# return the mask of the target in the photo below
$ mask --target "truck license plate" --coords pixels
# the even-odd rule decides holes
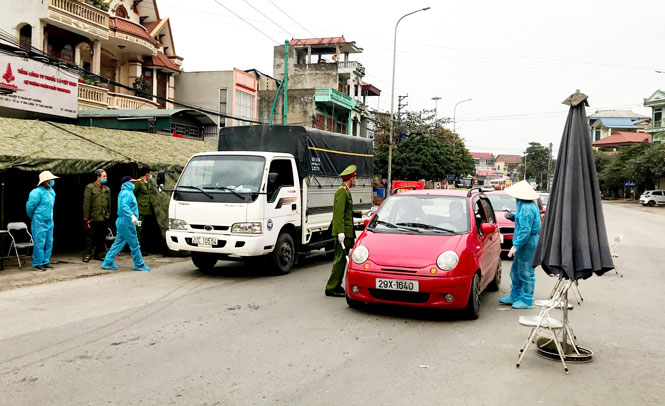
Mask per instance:
[[[376,278],[376,289],[393,290],[412,292],[419,292],[419,282],[417,281],[386,279]]]
[[[216,237],[192,237],[192,244],[205,245],[213,246],[217,245],[218,241]]]

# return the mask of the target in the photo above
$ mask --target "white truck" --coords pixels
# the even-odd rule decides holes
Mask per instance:
[[[192,156],[182,172],[172,193],[169,208],[169,226],[165,236],[169,249],[176,251],[190,251],[194,265],[203,270],[212,269],[219,259],[246,259],[254,257],[265,257],[276,274],[287,274],[297,262],[298,256],[323,248],[330,252],[334,246],[330,231],[334,195],[341,182],[338,174],[350,164],[357,165],[358,182],[352,192],[355,210],[368,210],[372,205],[373,144],[371,140],[296,126],[255,126],[224,127],[220,133],[218,152],[200,153]],[[160,173],[156,182],[163,188],[164,175]],[[363,219],[359,218],[356,224],[362,228]]]

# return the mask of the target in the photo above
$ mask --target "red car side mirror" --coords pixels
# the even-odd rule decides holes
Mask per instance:
[[[489,223],[482,223],[480,227],[482,233],[485,234],[490,234],[495,232],[496,230],[496,225]]]

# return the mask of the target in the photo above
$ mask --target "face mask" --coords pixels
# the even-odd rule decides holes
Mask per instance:
[[[51,180],[48,185],[52,188],[54,186],[55,182],[54,180]]]
[[[107,179],[102,179],[101,178],[100,183],[103,184],[107,183]]]

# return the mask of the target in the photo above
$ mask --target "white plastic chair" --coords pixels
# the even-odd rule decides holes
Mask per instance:
[[[25,249],[26,251],[25,256],[29,255],[30,251],[34,245],[33,237],[30,233],[26,224],[22,222],[13,222],[7,224],[7,230],[10,237],[12,241],[11,241],[9,249],[7,256],[11,255],[11,250],[14,249],[16,257],[18,262],[19,268],[23,268],[20,260],[19,249]],[[26,238],[22,240],[19,238],[23,231],[24,231],[28,238],[29,236],[29,242]]]
[[[616,250],[619,246],[621,243],[623,239],[623,235],[617,235],[612,243],[610,243],[609,247],[612,258],[618,258],[618,254],[616,254]],[[616,264],[616,261],[614,261],[614,267],[616,274],[621,276],[622,277],[624,276],[623,275]]]
[[[572,281],[567,280],[558,284],[553,296],[550,300],[546,301],[540,312],[538,316],[519,316],[519,324],[528,327],[532,329],[527,339],[521,348],[516,366],[518,368],[528,348],[535,338],[541,329],[548,329],[552,335],[551,339],[554,343],[563,365],[565,372],[569,372],[565,359],[564,351],[559,340],[559,333],[567,334],[569,341],[577,352],[574,342],[572,334],[563,321],[551,316],[551,312],[556,309],[564,307],[563,300],[566,293],[573,284]]]

